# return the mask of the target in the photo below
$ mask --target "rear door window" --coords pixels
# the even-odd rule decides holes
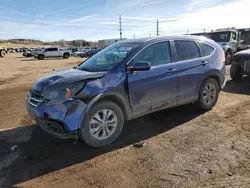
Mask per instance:
[[[203,57],[211,55],[214,50],[214,48],[204,43],[200,42],[198,42],[198,45],[200,49],[201,55]]]
[[[191,59],[199,58],[200,56],[199,48],[198,47],[194,41],[186,41],[182,40],[184,41],[175,41],[176,51],[177,51],[178,61],[190,60]]]

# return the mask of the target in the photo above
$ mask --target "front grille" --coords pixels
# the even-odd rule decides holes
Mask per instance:
[[[35,107],[42,103],[44,101],[44,97],[42,96],[41,95],[39,92],[32,90],[29,92],[28,99],[28,101],[31,105]]]

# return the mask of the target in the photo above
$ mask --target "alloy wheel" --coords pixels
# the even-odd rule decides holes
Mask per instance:
[[[214,85],[210,83],[211,84],[207,84],[204,89],[203,94],[203,100],[205,104],[212,104],[216,98],[216,89]]]
[[[118,123],[116,114],[111,110],[109,109],[103,109],[94,114],[95,115],[91,118],[90,125],[90,132],[93,137],[99,140],[103,140],[109,138],[115,131],[117,127],[117,123]]]

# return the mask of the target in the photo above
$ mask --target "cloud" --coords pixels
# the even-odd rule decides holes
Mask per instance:
[[[126,7],[122,4],[121,5],[123,10],[127,8],[134,12],[132,13],[122,14],[122,24],[123,36],[129,38],[133,38],[134,33],[138,39],[138,37],[148,37],[149,34],[156,35],[156,21],[159,17],[159,22],[160,35],[173,34],[182,34],[190,30],[190,33],[203,31],[204,28],[208,30],[223,27],[235,26],[236,27],[250,27],[248,22],[250,2],[249,0],[238,0],[237,2],[232,0],[209,0],[209,6],[203,1],[198,1],[195,4],[193,0],[193,10],[187,13],[187,8],[190,4],[183,8],[183,13],[179,15],[176,15],[171,12],[171,7],[166,7],[166,11],[156,11],[161,9],[162,5],[157,3],[158,8],[152,8],[150,4],[146,7],[134,9]],[[118,14],[115,14],[113,9],[104,9],[104,13],[97,14],[85,12],[86,16],[78,16],[72,13],[73,19],[62,13],[62,16],[56,17],[52,17],[59,20],[52,20],[49,18],[38,19],[34,18],[32,19],[28,18],[24,20],[25,16],[19,18],[15,15],[14,17],[5,17],[9,14],[3,14],[3,10],[1,9],[0,25],[3,25],[0,38],[12,38],[18,36],[21,38],[32,38],[52,41],[62,39],[71,40],[77,38],[82,38],[88,40],[96,40],[106,38],[119,37],[118,24]],[[128,1],[131,5],[137,3],[148,3],[153,1],[141,0],[134,0],[132,1]],[[117,5],[117,1],[113,1],[114,6]],[[55,11],[63,11],[63,9],[59,9]],[[220,3],[225,2],[224,5]]]
[[[102,21],[104,22],[99,22],[99,24],[106,25],[116,25],[117,27],[118,23],[118,20],[117,22],[107,21]]]
[[[191,11],[196,7],[200,5],[201,5],[202,1],[200,0],[192,0],[188,3],[187,8],[188,9],[186,10]]]
[[[219,6],[217,5],[228,4],[226,3],[236,2],[240,0],[189,0],[189,1],[186,7],[187,11],[191,12],[192,11],[197,11],[199,9],[209,8]]]
[[[82,17],[69,21],[72,22],[77,22],[81,21],[86,20],[97,17],[99,15],[89,15],[87,16]]]
[[[133,0],[131,1],[127,1],[122,4],[124,7],[143,7],[155,4],[162,3],[170,0]]]
[[[176,16],[176,17],[162,18],[160,18],[161,23],[162,22],[167,22],[176,21],[180,18]]]
[[[132,20],[143,21],[156,21],[157,19],[157,17],[153,18],[154,17],[144,17],[146,16],[142,17],[137,17],[127,16],[123,16],[122,19]],[[167,18],[161,18],[162,21],[173,21],[178,19],[178,17],[171,17]]]
[[[85,6],[87,5],[82,4],[84,5],[79,5],[65,8],[59,9],[56,10],[43,13],[42,15],[47,14],[55,13],[62,12],[68,10],[70,10]]]
[[[150,0],[148,1],[147,1],[139,5],[139,7],[143,7],[155,4],[161,3],[169,0]]]
[[[8,8],[1,6],[0,5],[0,9],[7,11],[8,13],[13,12],[11,13],[17,14],[21,16],[28,17],[33,17],[33,16],[19,11],[9,8]]]
[[[183,33],[190,29],[190,32],[195,31],[206,29],[208,30],[217,28],[226,27],[235,27],[239,28],[243,27],[249,27],[249,23],[246,21],[249,15],[250,0],[240,0],[238,1],[216,6],[215,7],[200,9],[194,12],[180,15],[178,20],[172,22],[160,24],[160,31],[163,33],[174,33],[179,32]]]

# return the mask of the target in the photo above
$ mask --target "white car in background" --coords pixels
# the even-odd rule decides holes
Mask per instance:
[[[40,51],[35,54],[35,58],[39,58],[37,59],[42,60],[45,58],[62,57],[65,59],[68,59],[69,58],[71,54],[71,50],[67,50],[62,48],[52,47],[50,48],[45,48],[44,50]]]
[[[88,51],[88,49],[82,49],[82,50],[74,52],[73,55],[74,56],[81,56],[81,54],[86,53],[84,52]]]

